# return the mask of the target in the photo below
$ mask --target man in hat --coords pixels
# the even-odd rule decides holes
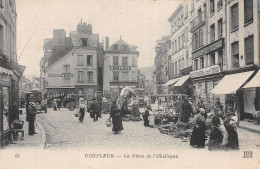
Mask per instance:
[[[90,108],[93,113],[94,118],[94,122],[98,120],[99,114],[101,110],[101,107],[98,101],[97,102],[97,98],[94,98],[92,99],[93,101],[91,105],[91,108]]]

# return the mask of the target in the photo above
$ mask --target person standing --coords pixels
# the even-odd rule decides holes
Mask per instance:
[[[113,101],[112,105],[111,106],[110,116],[109,119],[113,118],[112,119],[112,123],[113,125],[112,130],[115,134],[119,134],[117,133],[123,130],[122,120],[121,113],[121,112],[116,103],[116,101]]]
[[[79,101],[79,112],[80,114],[79,121],[82,123],[84,119],[85,113],[85,105],[84,100],[82,97]]]
[[[239,97],[237,96],[235,96],[234,101],[233,112],[234,110],[236,117],[237,115],[238,120],[237,124],[239,125],[240,121],[240,113],[241,109],[240,108],[240,104]]]
[[[205,133],[206,127],[204,113],[205,115],[205,109],[201,108],[199,109],[199,113],[195,115],[193,120],[194,126],[191,137],[190,141],[190,145],[196,148],[204,148],[205,146]]]
[[[186,123],[190,120],[189,119],[193,113],[192,105],[189,103],[188,99],[184,99],[183,106],[183,111],[182,122]]]
[[[34,124],[36,117],[36,108],[35,103],[31,102],[28,101],[26,106],[26,110],[27,114],[26,117],[26,121],[28,121],[29,125],[29,135],[38,134],[35,132],[35,128]]]
[[[99,114],[101,110],[101,107],[99,103],[96,98],[91,99],[93,100],[93,101],[91,105],[91,110],[93,114],[94,118],[94,122],[97,121],[98,121]]]
[[[147,107],[147,111],[146,109],[144,116],[143,114],[144,125],[145,127],[149,127],[149,119],[148,118],[150,115],[149,111],[151,111],[152,110],[150,105],[148,105]]]
[[[57,110],[60,110],[61,106],[61,99],[59,97],[57,100]]]
[[[221,105],[220,99],[218,98],[216,98],[215,108],[219,108]]]
[[[224,120],[224,124],[228,134],[228,138],[227,149],[237,150],[239,149],[239,145],[237,129],[236,125],[238,118],[231,112],[230,111],[227,115],[226,119]]]
[[[58,110],[57,109],[57,99],[55,97],[53,100],[54,107],[54,111]]]
[[[180,118],[179,119],[182,123],[183,121],[183,103],[180,99],[180,97],[178,97],[176,102],[175,103],[175,111],[178,115],[179,113]]]
[[[42,107],[44,110],[46,114],[47,112],[47,99],[43,99],[42,102]]]

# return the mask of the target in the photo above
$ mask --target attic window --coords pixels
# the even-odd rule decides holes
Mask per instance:
[[[88,39],[86,38],[82,38],[81,41],[81,46],[85,47],[88,46]]]
[[[114,45],[114,50],[118,50],[118,45]]]

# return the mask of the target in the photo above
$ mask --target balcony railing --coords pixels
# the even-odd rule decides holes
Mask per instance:
[[[190,31],[192,31],[196,29],[205,23],[206,23],[206,19],[205,12],[198,13],[198,16],[193,19],[190,23]]]

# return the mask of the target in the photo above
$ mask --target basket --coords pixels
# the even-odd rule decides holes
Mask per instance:
[[[22,129],[23,127],[24,121],[15,121],[13,124],[14,129]]]
[[[110,119],[109,118],[106,122],[106,126],[109,127],[111,127],[112,123]]]

